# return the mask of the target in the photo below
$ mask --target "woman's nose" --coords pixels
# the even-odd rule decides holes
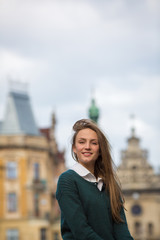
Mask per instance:
[[[90,149],[90,143],[88,142],[86,142],[85,147],[86,149]]]

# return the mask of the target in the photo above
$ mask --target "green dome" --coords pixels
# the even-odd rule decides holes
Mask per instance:
[[[97,123],[98,122],[99,114],[99,110],[95,103],[95,99],[92,99],[91,103],[91,107],[89,109],[89,118],[95,122]]]

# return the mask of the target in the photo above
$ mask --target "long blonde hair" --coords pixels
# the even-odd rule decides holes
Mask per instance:
[[[74,133],[72,139],[72,148],[71,150],[73,158],[77,161],[78,161],[76,154],[73,151],[73,147],[75,144],[76,137],[79,131],[83,129],[89,128],[96,132],[98,137],[100,152],[99,156],[95,163],[94,174],[96,178],[101,176],[106,187],[106,191],[109,191],[110,200],[112,216],[115,222],[123,222],[120,215],[120,211],[123,206],[124,202],[124,199],[120,185],[120,183],[115,171],[115,167],[111,156],[111,147],[109,143],[109,142],[104,134],[97,125],[96,123],[89,119],[82,119],[78,121],[73,125],[73,129]]]

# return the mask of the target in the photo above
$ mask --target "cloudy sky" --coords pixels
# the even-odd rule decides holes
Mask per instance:
[[[149,150],[149,162],[157,169],[160,164],[160,69],[160,0],[136,0],[132,1],[124,0],[44,0],[0,0],[0,119],[3,119],[7,93],[9,89],[9,80],[27,82],[33,109],[37,123],[41,128],[49,125],[51,121],[51,113],[55,111],[57,120],[56,135],[58,144],[60,149],[66,148],[66,158],[68,167],[74,163],[70,155],[70,142],[72,126],[76,120],[88,117],[88,109],[93,95],[95,97],[97,105],[100,109],[100,115],[99,124],[106,134],[111,142],[114,161],[117,165],[120,160],[120,151],[126,147],[126,140],[130,135],[130,126],[135,125],[137,136],[141,138],[141,147]],[[134,123],[130,118],[131,113],[135,115]]]

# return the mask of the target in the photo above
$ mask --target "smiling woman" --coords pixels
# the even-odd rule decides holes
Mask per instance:
[[[82,130],[78,132],[75,142],[74,146],[73,147],[73,151],[76,157],[78,162],[85,167],[93,174],[94,174],[94,166],[97,159],[99,155],[99,148],[98,137],[96,133],[96,132],[89,128],[85,128],[87,129],[82,129]]]
[[[129,232],[124,211],[124,200],[120,186],[112,165],[112,160],[110,152],[110,146],[108,141],[103,133],[93,121],[87,119],[83,119],[76,122],[73,127],[74,133],[72,141],[72,156],[77,162],[72,168],[61,174],[58,181],[56,196],[61,210],[61,232],[64,240],[104,240],[108,239],[113,240],[133,240]]]

